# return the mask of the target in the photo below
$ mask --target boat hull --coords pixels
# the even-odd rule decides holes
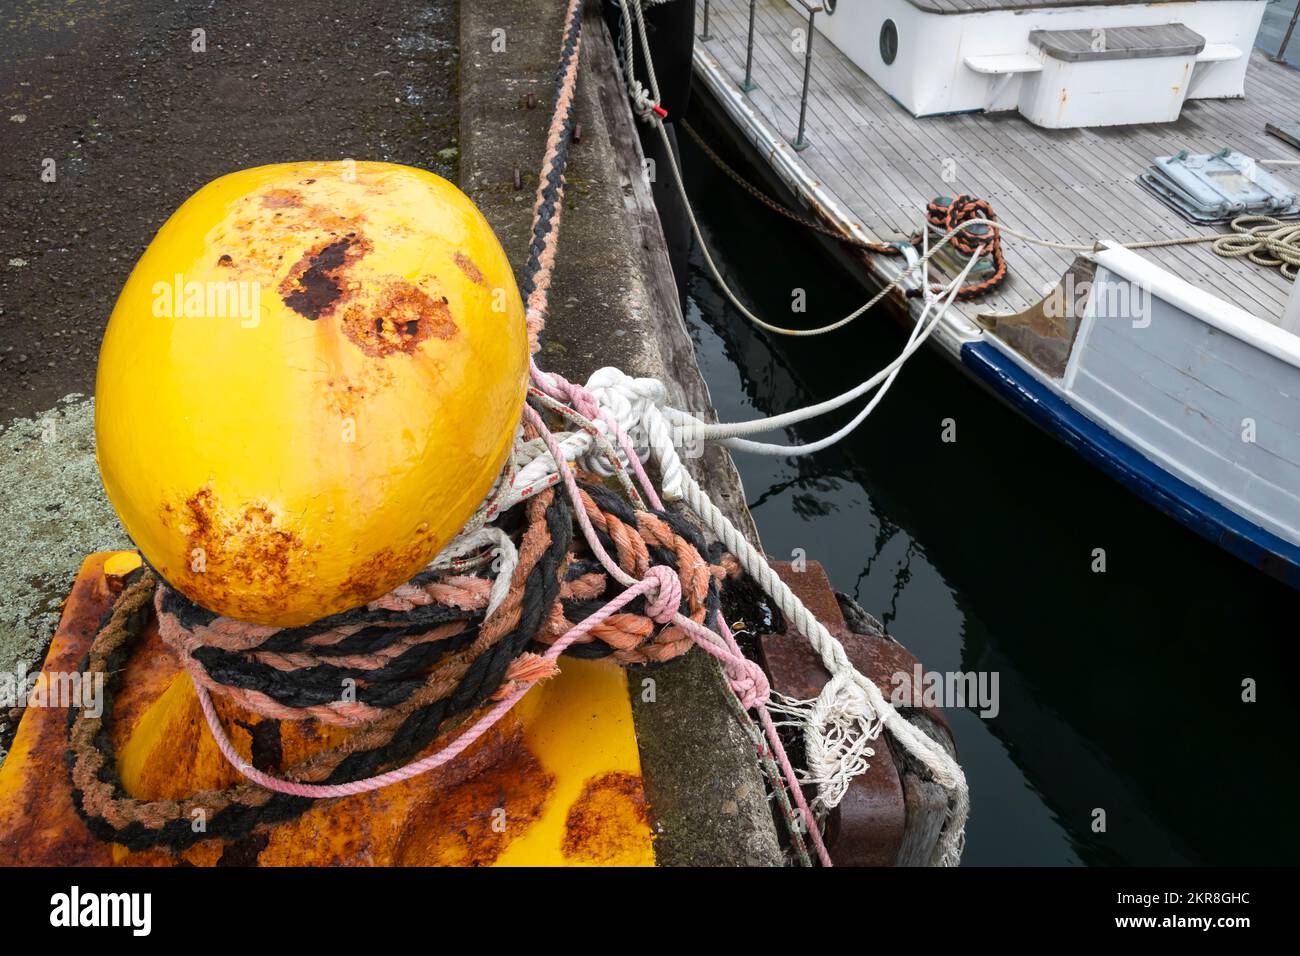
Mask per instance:
[[[946,316],[928,344],[955,364],[976,383],[1168,515],[1249,564],[1300,590],[1300,543],[1284,531],[1300,524],[1294,496],[1300,484],[1280,484],[1282,515],[1270,517],[1258,504],[1242,503],[1176,466],[1178,462],[1141,447],[1118,428],[1065,392],[1062,382],[1015,355],[1013,350],[954,310]],[[718,79],[714,63],[696,47],[697,101],[762,173],[769,187],[800,203],[830,223],[860,234],[854,218],[802,169],[795,154],[770,129],[746,101]],[[902,262],[896,256],[872,259],[833,240],[818,239],[867,289],[874,290],[898,273]],[[904,322],[915,321],[915,301],[895,293],[889,301]],[[1290,368],[1296,385],[1286,390],[1290,396],[1300,396],[1300,369]],[[1264,332],[1276,342],[1286,333],[1272,325]],[[1217,308],[1233,309],[1216,298]],[[1080,374],[1077,364],[1065,376]],[[1268,324],[1255,319],[1256,329]]]
[[[1157,464],[1092,419],[1044,384],[1039,376],[990,341],[966,343],[961,352],[962,367],[1023,415],[1134,493],[1207,540],[1296,589],[1300,589],[1300,548],[1263,528]]]

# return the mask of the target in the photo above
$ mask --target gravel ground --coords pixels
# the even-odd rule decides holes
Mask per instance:
[[[457,56],[455,0],[319,0],[309,6],[263,0],[241,3],[148,0],[19,0],[0,16],[0,200],[6,226],[0,240],[0,418],[34,415],[71,391],[91,392],[99,335],[130,269],[165,218],[201,185],[229,171],[273,162],[348,157],[418,165],[454,179],[457,126]],[[204,30],[205,52],[192,51],[194,30]],[[54,160],[55,182],[41,181],[46,159]]]
[[[14,420],[0,437],[0,487],[7,490],[0,512],[0,580],[4,582],[4,600],[0,607],[0,669],[11,670],[23,663],[34,667],[53,633],[66,591],[84,556],[91,552],[128,546],[130,542],[104,497],[94,460],[93,400],[74,394],[37,418]]]
[[[229,171],[268,163],[312,159],[380,160],[419,166],[455,180],[458,154],[458,4],[453,0],[317,0],[310,5],[256,0],[234,3],[217,0],[6,0],[0,7],[0,307],[0,574],[0,670],[37,665],[65,592],[86,552],[125,544],[124,536],[102,495],[93,458],[94,366],[104,325],[132,266],[167,216],[201,185]],[[204,51],[194,50],[196,30],[203,30]]]

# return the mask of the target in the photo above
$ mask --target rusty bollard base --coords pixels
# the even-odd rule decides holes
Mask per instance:
[[[624,671],[610,662],[563,659],[559,676],[535,688],[496,726],[450,765],[408,781],[354,797],[319,802],[301,816],[237,842],[203,841],[180,853],[157,849],[133,853],[91,836],[73,806],[65,765],[68,709],[58,706],[28,706],[0,775],[0,865],[347,865],[654,865],[653,843]],[[151,626],[130,661],[114,706],[113,735],[123,782],[134,797],[172,800],[205,788],[230,786],[240,778],[213,744],[188,676]],[[37,685],[48,687],[79,670],[97,626],[115,597],[115,581],[130,561],[122,551],[89,555],[73,585]],[[278,745],[284,765],[341,741],[348,731],[307,722],[279,722]],[[249,760],[262,718],[218,698],[218,711],[235,745]]]

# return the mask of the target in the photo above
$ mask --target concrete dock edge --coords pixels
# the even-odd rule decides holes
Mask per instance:
[[[642,156],[598,0],[586,3],[577,116],[583,139],[571,149],[557,267],[539,364],[578,382],[606,364],[666,382],[672,404],[702,415],[713,408],[680,309],[664,239],[642,166]],[[714,659],[696,652],[656,670],[629,674],[643,773],[657,831],[656,855],[660,865],[780,865],[783,861],[756,754],[727,704],[728,689]],[[526,255],[536,177],[551,103],[564,2],[544,0],[534,4],[461,5],[461,186],[489,219],[518,273]],[[713,448],[686,463],[720,507],[756,543],[757,535],[735,467],[725,449]],[[644,679],[654,679],[653,701],[643,700]],[[523,188],[513,186],[517,166]]]

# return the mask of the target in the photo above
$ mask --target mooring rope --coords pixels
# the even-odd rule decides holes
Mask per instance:
[[[654,441],[647,450],[660,466],[666,495],[682,500],[725,545],[817,650],[832,677],[816,699],[802,702],[782,701],[780,707],[805,727],[804,740],[809,769],[805,779],[817,784],[819,807],[832,808],[841,800],[853,776],[865,770],[874,742],[885,725],[948,794],[946,821],[936,846],[933,861],[941,865],[955,865],[960,861],[970,797],[963,770],[946,750],[899,715],[870,680],[855,669],[839,641],[815,618],[707,496],[683,466],[672,443]],[[784,334],[821,334],[853,320],[888,291],[836,324],[813,330],[790,330],[769,326],[742,305],[722,280],[701,236],[667,132],[640,0],[623,0],[622,21],[625,38],[635,29],[646,64],[647,90],[635,77],[631,42],[624,42],[624,76],[635,113],[658,131],[679,195],[706,261],[735,306],[759,325]],[[624,376],[628,404],[640,408],[647,435],[663,428],[664,411],[649,397],[654,390]],[[911,267],[924,269],[930,258],[953,236],[949,234]],[[617,370],[603,369],[595,374],[617,376]],[[971,227],[965,222],[957,230]]]
[[[860,239],[802,215],[774,199],[749,181],[722,158],[693,126],[684,119],[679,119],[678,124],[691,138],[710,161],[738,186],[768,208],[787,219],[852,248],[884,255],[899,255],[903,252],[898,245]]]
[[[943,315],[963,287],[963,283],[983,253],[983,246],[977,246],[961,272],[936,294],[930,293],[902,351],[896,358],[870,378],[838,396],[810,406],[767,418],[741,423],[708,423],[674,409],[664,408],[665,418],[677,427],[685,429],[702,440],[715,441],[732,450],[772,457],[797,457],[815,453],[836,444],[857,429],[882,401],[906,362],[930,337],[938,327]],[[855,416],[838,430],[819,440],[798,445],[783,445],[752,441],[744,436],[790,427],[837,409],[870,391],[878,385],[879,389]]]
[[[612,656],[628,664],[654,664],[697,646],[718,660],[742,711],[753,710],[766,741],[763,759],[779,768],[786,781],[772,781],[780,803],[791,808],[819,861],[831,860],[801,784],[817,785],[816,809],[834,808],[854,775],[865,770],[880,731],[887,728],[949,794],[948,816],[934,854],[936,864],[958,863],[969,804],[964,775],[946,751],[896,713],[873,683],[854,668],[847,654],[704,493],[677,455],[662,383],[602,368],[582,387],[529,361],[532,384],[516,441],[496,486],[457,540],[416,578],[366,606],[303,627],[275,629],[222,618],[191,603],[144,569],[132,578],[90,646],[85,670],[105,675],[106,699],[102,714],[71,713],[68,763],[75,805],[95,835],[137,850],[156,845],[182,849],[202,839],[233,839],[304,812],[312,799],[353,795],[404,780],[448,763],[483,735],[533,684],[554,674],[559,655]],[[164,639],[181,656],[219,749],[248,782],[175,801],[144,801],[127,794],[117,774],[111,726],[116,683],[152,612]],[[772,693],[762,669],[743,655],[720,613],[719,580],[744,568],[818,651],[832,678],[815,701],[791,701]],[[566,12],[555,104],[539,181],[528,261],[523,276],[531,349],[537,351],[557,249],[581,32],[582,0],[571,0]],[[210,691],[267,717],[322,720],[351,728],[345,741],[274,774],[249,764],[227,736]],[[644,428],[668,498],[682,502],[720,541],[709,548],[693,525],[665,508],[628,434],[633,424]],[[774,713],[802,725],[809,771],[798,774],[785,754]],[[623,497],[569,464],[593,465],[618,479]],[[567,430],[552,433],[546,414],[566,423]],[[351,683],[356,694],[339,700],[338,685]],[[442,746],[416,760],[438,738]],[[492,579],[493,555],[501,568]]]
[[[705,241],[684,183],[684,178],[663,121],[667,114],[659,104],[659,92],[640,0],[624,0],[621,6],[624,36],[630,38],[634,29],[641,45],[649,89],[635,78],[633,42],[623,43],[623,64],[624,80],[633,109],[638,118],[652,126],[659,135],[679,199],[708,270],[728,301],[749,321],[767,332],[792,337],[813,337],[827,334],[849,325],[905,283],[960,232],[977,227],[977,221],[963,222],[937,241],[926,256],[910,264],[865,303],[838,320],[814,328],[792,328],[770,323],[756,314],[741,301],[723,277]]]
[[[581,4],[571,0],[565,18],[552,112],[538,181],[528,259],[523,270],[521,289],[526,308],[526,316],[531,352],[538,350],[538,336],[545,321],[549,290],[557,247],[548,237],[557,233],[563,207],[564,177],[573,125],[573,109],[580,58],[582,22]]]

